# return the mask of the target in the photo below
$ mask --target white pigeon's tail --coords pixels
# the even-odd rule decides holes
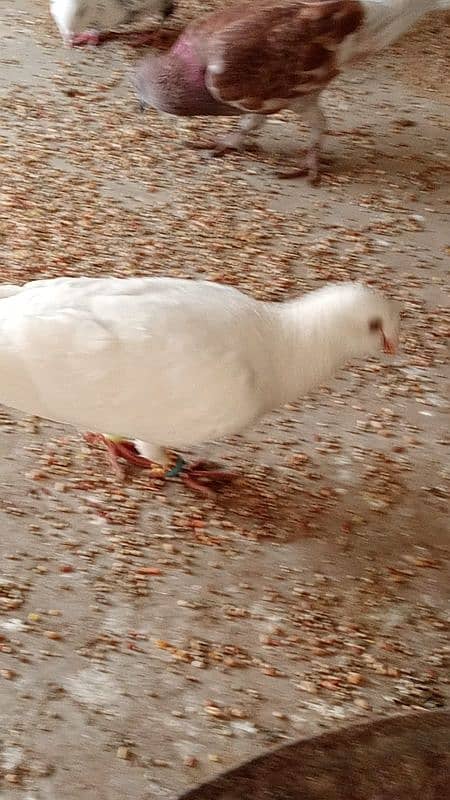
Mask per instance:
[[[8,284],[0,284],[0,299],[6,298],[15,295],[21,291],[22,287],[18,285]]]

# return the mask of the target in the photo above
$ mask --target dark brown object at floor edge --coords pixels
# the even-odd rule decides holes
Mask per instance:
[[[288,745],[254,759],[212,781],[182,795],[178,800],[443,800],[450,797],[450,712],[439,711],[395,716],[325,734]]]

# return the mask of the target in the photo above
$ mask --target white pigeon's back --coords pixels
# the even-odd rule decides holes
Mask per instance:
[[[207,440],[243,429],[269,407],[267,379],[271,374],[263,305],[231,288],[206,282],[148,278],[116,279],[62,278],[29,283],[17,293],[0,300],[0,402],[30,413],[67,423],[75,426],[177,447]]]

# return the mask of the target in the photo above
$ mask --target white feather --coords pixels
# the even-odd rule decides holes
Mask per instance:
[[[59,278],[31,282],[0,300],[0,402],[23,411],[71,425],[162,446],[177,448],[240,432],[266,412],[313,389],[327,379],[350,358],[381,350],[382,340],[368,332],[368,318],[381,317],[386,335],[395,342],[398,336],[398,314],[389,300],[358,284],[342,284],[326,288],[286,303],[261,303],[233,288],[207,282],[160,278]]]

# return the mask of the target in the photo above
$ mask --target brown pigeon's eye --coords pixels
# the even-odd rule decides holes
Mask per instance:
[[[373,318],[369,323],[369,330],[372,332],[380,331],[382,328],[382,322],[380,318]]]

